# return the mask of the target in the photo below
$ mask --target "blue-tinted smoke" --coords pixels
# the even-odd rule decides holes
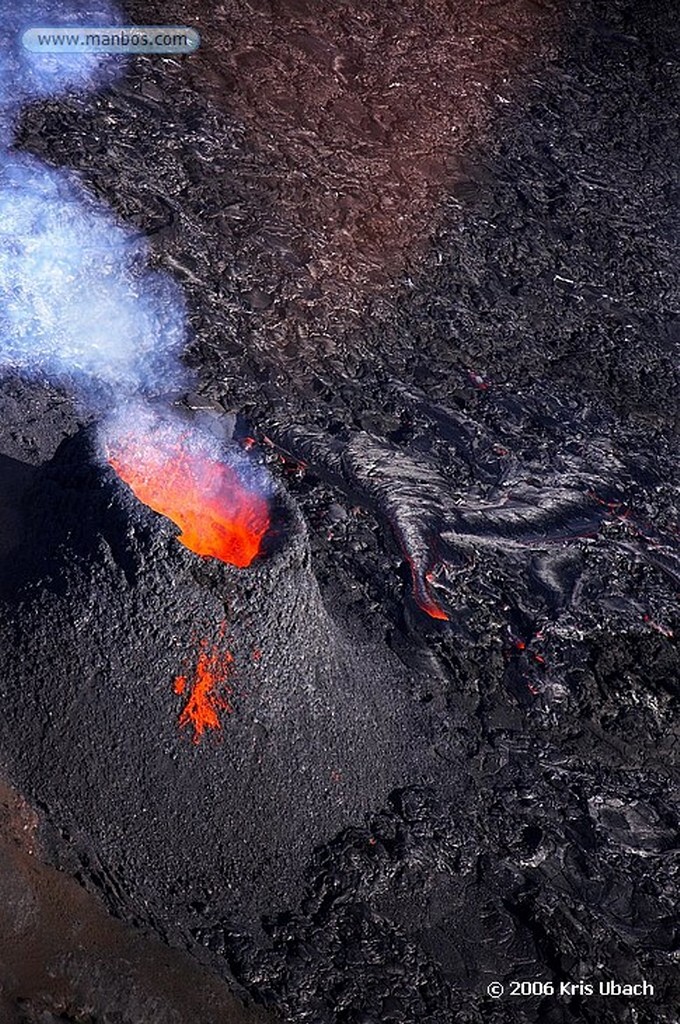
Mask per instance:
[[[148,271],[146,240],[115,222],[110,212],[63,174],[29,159],[6,157],[0,164],[0,365],[26,374],[43,373],[84,393],[96,386],[100,392],[169,394],[182,386],[183,374],[179,358],[185,342],[183,301],[180,290],[168,276]]]
[[[181,291],[170,277],[148,270],[146,240],[119,223],[108,208],[88,194],[74,174],[51,169],[0,144],[0,370],[45,375],[72,388],[81,403],[99,410],[134,394],[165,395],[176,393],[187,381],[180,357],[185,342],[184,307]],[[101,57],[52,55],[47,58],[21,51],[20,34],[27,25],[114,24],[120,19],[103,3],[82,12],[67,4],[49,5],[26,0],[10,13],[0,15],[0,110],[10,124],[21,102],[62,89],[101,85],[107,65]]]
[[[0,13],[0,131],[7,135],[13,119],[21,106],[31,100],[58,94],[68,90],[85,90],[94,86],[100,86],[113,79],[122,65],[121,58],[91,54],[75,55],[31,53],[22,47],[21,38],[23,31],[31,27],[44,27],[112,25],[122,23],[118,11],[105,0],[96,0],[88,5],[72,0],[7,0]]]
[[[223,478],[212,471],[215,465],[226,461],[237,474],[243,487],[264,497],[271,497],[274,487],[267,470],[234,445],[226,449],[222,439],[213,433],[212,424],[180,416],[174,408],[133,399],[123,405],[119,405],[101,420],[98,433],[102,457],[105,461],[122,453],[125,461],[138,467],[140,480],[146,476],[160,480],[179,452],[195,459],[190,472],[196,482],[200,473],[201,492],[207,499],[218,496],[215,489],[223,490]]]

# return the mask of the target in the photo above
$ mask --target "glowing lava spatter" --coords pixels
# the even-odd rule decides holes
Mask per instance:
[[[127,434],[108,443],[108,461],[118,474],[132,489],[139,500],[175,523],[182,531],[178,539],[186,547],[200,555],[213,557],[241,568],[248,567],[260,552],[262,540],[270,525],[268,500],[262,494],[248,488],[233,467],[208,453],[195,450],[162,436],[140,436]]]
[[[219,643],[211,645],[206,639],[200,642],[199,654],[193,678],[190,684],[186,676],[182,675],[175,678],[173,687],[176,694],[184,695],[190,686],[189,698],[179,717],[179,724],[181,728],[192,727],[194,731],[193,742],[198,745],[205,731],[209,729],[216,730],[221,729],[220,712],[232,713],[233,707],[229,699],[233,689],[226,684],[233,668],[233,655],[228,651],[221,651]]]

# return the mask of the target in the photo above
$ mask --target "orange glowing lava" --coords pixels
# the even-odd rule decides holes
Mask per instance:
[[[442,621],[449,621],[449,616],[431,595],[428,584],[431,578],[431,573],[425,573],[423,577],[411,557],[407,555],[407,558],[411,571],[414,595],[416,602],[420,608],[432,618]]]
[[[219,712],[231,713],[234,709],[228,698],[232,691],[227,682],[232,670],[234,656],[228,651],[221,651],[218,644],[212,645],[202,640],[193,680],[190,685],[186,676],[178,676],[174,681],[173,687],[176,694],[183,695],[191,684],[189,699],[179,717],[179,725],[184,728],[190,726],[194,729],[193,742],[197,745],[207,729],[217,730],[221,728]]]
[[[443,609],[431,598],[424,598],[418,595],[417,602],[422,610],[426,612],[432,618],[443,621],[448,621],[449,617]]]
[[[144,504],[173,521],[182,531],[178,538],[181,543],[197,554],[216,558],[240,568],[248,567],[260,552],[261,544],[270,524],[268,500],[260,494],[247,488],[233,468],[209,455],[186,450],[162,438],[126,435],[109,446],[108,458],[111,465]]]

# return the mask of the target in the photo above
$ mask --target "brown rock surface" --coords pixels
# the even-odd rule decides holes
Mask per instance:
[[[0,781],[0,1018],[4,1024],[54,1024],[58,1022],[146,1024],[251,1024],[267,1019],[262,1012],[244,1007],[225,985],[186,955],[173,950],[112,918],[95,896],[82,889],[74,879],[46,864],[41,857],[38,815],[15,789]]]

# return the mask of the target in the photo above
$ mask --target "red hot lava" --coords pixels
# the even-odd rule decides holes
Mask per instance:
[[[429,585],[432,581],[434,575],[431,571],[421,574],[413,558],[407,554],[407,558],[411,571],[415,599],[420,608],[432,618],[443,621],[449,621],[449,616],[436,601],[430,592]]]
[[[139,500],[181,527],[180,542],[199,555],[212,557],[241,568],[248,567],[260,552],[262,541],[270,525],[269,505],[266,497],[245,485],[236,470],[207,450],[199,450],[182,442],[186,440],[182,435],[153,431],[141,437],[128,433],[109,441],[107,453],[109,463],[131,488]]]
[[[228,697],[232,692],[226,681],[232,672],[233,656],[229,651],[221,651],[219,644],[211,645],[206,639],[200,642],[198,659],[193,679],[190,684],[186,676],[178,676],[174,681],[174,692],[183,696],[191,685],[188,700],[179,718],[179,726],[184,727],[194,727],[193,743],[198,744],[207,729],[217,730],[221,728],[219,711],[230,713],[233,709]]]

